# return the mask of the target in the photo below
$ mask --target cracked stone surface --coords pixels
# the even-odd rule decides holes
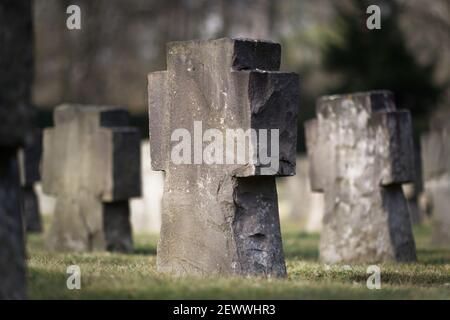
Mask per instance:
[[[173,42],[167,45],[167,71],[149,73],[148,77],[149,109],[149,127],[153,170],[165,170],[165,182],[162,209],[162,223],[157,255],[157,267],[159,271],[179,275],[194,274],[198,275],[285,276],[286,272],[280,231],[275,176],[289,176],[295,174],[298,92],[298,78],[297,74],[279,72],[281,47],[277,43],[249,40],[219,39],[220,40]],[[194,121],[202,121],[203,129],[214,128],[224,132],[228,129],[280,129],[279,170],[264,170],[260,162],[253,164],[174,164],[171,160],[171,147],[178,142],[171,142],[171,134],[175,129],[184,128],[193,134]]]
[[[24,238],[21,211],[21,195],[17,156],[18,148],[24,143],[26,131],[30,124],[31,89],[33,74],[33,49],[32,10],[30,1],[0,1],[0,8],[0,299],[26,299],[25,257]]]
[[[325,96],[318,100],[316,110],[317,118],[305,123],[308,156],[310,161],[311,186],[313,191],[325,193],[325,210],[320,245],[320,259],[328,263],[351,262],[412,261],[416,260],[415,246],[407,203],[400,185],[414,179],[414,165],[410,115],[408,111],[396,110],[392,94],[387,91],[375,91],[343,95]]]
[[[450,247],[450,145],[450,111],[446,110],[442,110],[431,117],[430,124],[430,131],[422,135],[421,140],[421,146],[423,175],[425,183],[425,190],[432,212],[432,241],[436,244]]]
[[[128,111],[119,108],[102,106],[62,105],[55,109],[54,116],[55,127],[44,129],[42,185],[44,192],[57,197],[55,212],[47,243],[50,249],[60,251],[82,251],[105,250],[130,252],[133,248],[129,215],[128,198],[140,196],[140,135],[137,128],[128,127]]]

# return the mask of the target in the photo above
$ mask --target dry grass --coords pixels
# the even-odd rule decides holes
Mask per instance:
[[[43,248],[43,235],[31,235],[28,242],[29,258],[29,294],[31,299],[450,299],[450,250],[435,248],[429,244],[429,228],[426,226],[415,229],[419,262],[412,264],[380,264],[382,285],[381,290],[369,290],[366,286],[366,265],[353,265],[349,271],[341,266],[327,267],[317,261],[318,253],[317,249],[319,236],[296,232],[291,228],[283,232],[286,259],[289,277],[282,280],[274,279],[200,278],[173,278],[157,273],[155,269],[157,235],[139,235],[135,237],[136,253],[131,255],[104,253],[66,254],[46,252]],[[66,285],[66,267],[73,264],[79,265],[82,273],[82,290],[67,290]]]

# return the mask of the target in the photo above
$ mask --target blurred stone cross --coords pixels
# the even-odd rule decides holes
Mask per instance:
[[[423,173],[426,198],[431,209],[432,217],[432,239],[434,244],[450,247],[450,164],[450,111],[442,109],[433,114],[430,120],[430,131],[422,135],[421,140],[421,146]]]
[[[414,172],[413,146],[410,115],[408,111],[396,110],[392,94],[386,90],[344,95],[326,96],[319,99],[316,108],[317,118],[306,123],[307,150],[310,162],[310,173],[312,190],[325,193],[325,210],[320,245],[320,258],[327,263],[349,262],[416,261],[415,246],[407,203],[402,190],[402,184],[413,180]]]
[[[132,237],[129,216],[129,198],[140,196],[140,136],[137,128],[128,127],[128,114],[126,110],[112,107],[98,106],[60,105],[54,112],[54,128],[44,129],[42,182],[44,192],[57,196],[55,212],[47,244],[52,250],[71,251],[88,251],[95,250],[132,251]]]
[[[298,96],[298,78],[297,74],[279,72],[281,47],[277,43],[249,40],[219,39],[220,40],[173,42],[167,45],[167,71],[149,73],[148,79],[149,109],[149,127],[153,170],[165,170],[165,188],[163,198],[162,223],[157,255],[157,266],[159,271],[178,275],[199,274],[285,276],[286,272],[280,231],[275,176],[289,176],[295,174]],[[183,161],[175,160],[180,143],[189,143],[189,149],[183,148]],[[246,132],[244,153],[235,138]],[[265,161],[270,151],[273,162]],[[210,154],[212,143],[216,146],[214,154]],[[274,139],[266,141],[267,135]],[[247,150],[254,151],[244,155]]]

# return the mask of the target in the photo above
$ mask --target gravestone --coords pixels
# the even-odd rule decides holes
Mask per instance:
[[[52,224],[47,243],[48,248],[59,251],[84,251],[103,250],[128,252],[132,250],[132,237],[129,216],[129,197],[140,196],[140,135],[136,128],[128,127],[128,111],[119,108],[102,106],[60,105],[54,112],[54,127],[44,129],[42,182],[44,191],[57,197]]]
[[[431,117],[430,126],[430,132],[422,135],[421,140],[421,145],[423,172],[425,183],[425,193],[431,209],[432,221],[432,242],[438,245],[450,246],[450,144],[450,111],[446,111],[442,110]]]
[[[33,75],[33,59],[32,50],[33,44],[32,9],[30,1],[0,1],[0,299],[26,299],[25,258],[24,237],[21,210],[21,200],[17,153],[18,148],[23,145],[30,120],[31,90]]]
[[[42,134],[38,128],[31,129],[26,135],[24,147],[19,149],[18,155],[20,178],[22,189],[22,206],[24,222],[28,232],[38,232],[42,231],[42,226],[39,208],[38,198],[34,189],[34,184],[40,180],[40,162],[42,150]]]
[[[298,78],[297,74],[279,72],[281,47],[277,43],[249,40],[219,39],[220,40],[173,42],[167,45],[167,71],[149,73],[148,77],[149,105],[149,129],[153,170],[165,170],[165,180],[162,209],[162,222],[157,254],[157,267],[159,271],[179,275],[195,274],[200,275],[236,275],[285,276],[286,272],[280,231],[275,176],[289,176],[295,174],[296,141],[298,98]],[[258,144],[247,136],[246,145],[255,153],[247,153],[246,162],[238,158],[243,156],[233,137],[227,140],[232,146],[226,149],[226,155],[218,153],[212,162],[206,151],[212,140],[224,146],[226,138],[220,142],[222,135],[238,129],[247,133],[254,129],[260,133],[267,129],[266,134],[271,136],[279,130],[279,143]],[[174,161],[174,152],[179,143],[174,137],[181,128],[193,139],[194,146],[185,152],[194,156],[193,161]],[[270,150],[280,166],[268,167],[262,159],[262,149]],[[202,128],[206,130],[213,129],[217,136],[208,141],[202,141]],[[201,159],[203,147],[206,154],[205,159]],[[249,161],[257,155],[257,161]]]
[[[407,203],[402,190],[402,184],[414,180],[414,170],[413,147],[410,115],[408,111],[396,110],[392,94],[386,90],[352,94],[327,96],[318,99],[316,110],[317,118],[306,123],[307,148],[310,164],[311,187],[313,191],[325,193],[325,209],[320,244],[320,259],[327,263],[396,261],[403,262],[416,260],[415,246]]]
[[[131,224],[133,233],[159,233],[161,221],[161,211],[162,197],[164,186],[164,172],[151,170],[151,165],[148,157],[150,154],[150,144],[148,139],[141,142],[141,197],[137,198],[130,198],[130,204]],[[35,188],[38,198],[39,210],[43,216],[51,217],[54,213],[55,201],[54,197],[42,192],[42,187],[41,183],[36,183]]]

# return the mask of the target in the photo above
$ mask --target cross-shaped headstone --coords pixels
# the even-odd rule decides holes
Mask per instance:
[[[369,92],[343,95],[326,96],[319,99],[316,108],[317,118],[306,123],[307,149],[310,162],[310,173],[312,190],[325,193],[325,210],[320,245],[320,258],[327,263],[348,262],[405,261],[416,260],[415,247],[407,204],[401,185],[414,179],[414,165],[410,115],[408,111],[396,110],[392,94],[386,91]]]
[[[44,143],[42,182],[44,192],[57,196],[54,219],[48,240],[49,248],[56,250],[85,251],[95,250],[132,251],[131,229],[129,219],[129,197],[140,196],[140,137],[137,129],[128,127],[128,114],[126,110],[112,107],[71,105],[63,105],[56,108],[54,115],[54,128],[44,129]]]
[[[221,39],[206,41],[171,42],[167,47],[167,71],[149,73],[149,127],[153,170],[165,170],[165,188],[163,198],[162,223],[157,255],[157,266],[159,271],[180,275],[189,274],[221,274],[282,276],[286,275],[279,222],[275,176],[295,175],[295,165],[298,98],[298,78],[297,74],[279,72],[281,46],[275,43],[250,40]],[[241,129],[245,132],[250,129],[279,129],[279,140],[269,142],[266,148],[251,139],[247,140],[253,150],[258,150],[258,161],[242,161],[243,154],[233,147],[225,148],[226,143],[237,143],[234,139],[225,137],[230,130]],[[180,140],[180,129],[190,137],[189,148],[183,151],[186,161],[175,161]],[[261,153],[270,150],[280,166],[265,165]],[[211,159],[208,147],[213,141],[224,147],[224,153],[214,153]],[[206,133],[208,128],[214,130],[214,139]],[[277,130],[267,130],[267,137]]]
[[[421,146],[423,173],[425,184],[425,190],[432,212],[432,239],[434,243],[439,245],[450,246],[450,144],[450,111],[441,110],[433,115],[430,122],[430,132],[422,135],[421,140]]]

